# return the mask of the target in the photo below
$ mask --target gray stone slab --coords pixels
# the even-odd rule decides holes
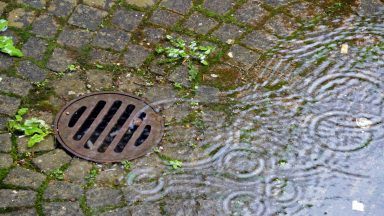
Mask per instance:
[[[10,152],[12,150],[12,146],[11,135],[10,133],[2,133],[4,134],[0,134],[0,152]]]
[[[294,20],[286,15],[278,14],[280,15],[275,16],[269,20],[267,22],[265,26],[268,29],[274,33],[280,36],[288,36],[298,29],[298,25],[296,24]]]
[[[233,43],[235,39],[236,39],[243,34],[244,30],[241,28],[235,25],[229,24],[223,24],[223,25],[213,32],[213,36],[214,36],[220,39],[222,42],[227,43]]]
[[[150,52],[149,50],[139,45],[129,45],[128,48],[128,50],[124,55],[123,61],[124,65],[125,65],[129,67],[135,67],[135,68],[139,67],[143,64],[145,60],[148,56]]]
[[[80,27],[85,28],[92,30],[96,30],[102,22],[103,18],[107,16],[109,14],[105,11],[101,10],[91,7],[84,5],[78,5],[75,10],[72,14],[68,22],[73,25]]]
[[[1,53],[0,54],[0,70],[3,70],[8,69],[12,66],[14,62],[13,63],[13,58],[8,55]]]
[[[137,28],[144,16],[144,13],[139,12],[135,11],[117,10],[114,15],[112,19],[112,23],[122,29],[130,32]]]
[[[56,16],[61,17],[65,17],[70,15],[73,10],[76,6],[77,2],[77,0],[52,0],[48,8],[48,12]]]
[[[81,48],[81,47],[90,43],[93,36],[92,32],[81,29],[75,28],[70,28],[66,27],[60,34],[57,41],[59,44],[74,48]]]
[[[9,168],[13,163],[13,159],[11,155],[10,154],[0,153],[0,168]]]
[[[125,0],[126,3],[132,5],[139,7],[147,8],[152,6],[157,2],[160,0]]]
[[[45,139],[34,146],[32,147],[28,147],[28,138],[26,137],[22,137],[17,140],[17,148],[19,153],[33,152],[49,151],[55,149],[55,145],[53,136],[47,136]]]
[[[92,48],[90,54],[90,62],[94,64],[107,64],[105,65],[119,64],[120,62],[120,58],[119,54],[113,53],[112,52],[100,49]]]
[[[49,183],[44,193],[44,199],[53,200],[59,199],[60,200],[72,200],[70,201],[78,200],[83,194],[83,190],[81,186],[77,184],[65,182],[63,181],[54,181]]]
[[[46,70],[39,67],[30,61],[28,60],[20,62],[17,68],[18,73],[28,79],[33,82],[38,82],[42,81],[46,78],[47,72]]]
[[[80,183],[80,184],[85,182],[85,177],[88,176],[89,173],[92,168],[92,163],[85,161],[80,159],[74,158],[71,162],[68,168],[64,173],[64,179],[68,181],[76,183]]]
[[[21,207],[34,206],[35,202],[36,194],[36,192],[28,190],[17,190],[5,189],[1,189],[0,192],[0,200],[1,200],[0,204],[0,208],[17,207]]]
[[[8,92],[6,93],[11,93],[22,96],[26,96],[29,92],[29,91],[32,87],[32,85],[28,82],[24,80],[18,78],[6,76],[7,75],[0,75],[0,77],[1,91]]]
[[[256,26],[262,19],[264,17],[269,13],[264,9],[262,8],[260,3],[252,0],[250,0],[245,4],[243,5],[236,11],[235,16],[239,21],[244,22],[248,24]]]
[[[235,5],[236,1],[234,0],[205,0],[204,5],[205,8],[209,10],[219,14],[223,14],[227,12]]]
[[[193,13],[187,21],[186,20],[185,27],[188,28],[190,30],[200,34],[206,34],[214,27],[218,24],[216,21],[211,18],[209,18],[199,13]]]
[[[89,6],[99,8],[104,10],[108,10],[114,5],[115,5],[116,0],[115,2],[115,0],[83,0],[83,3]]]
[[[260,58],[260,54],[257,53],[251,50],[244,47],[237,45],[235,45],[231,47],[227,56],[231,56],[232,57],[229,61],[234,64],[238,66],[244,68],[242,69],[246,70],[250,69],[253,64]]]
[[[24,55],[25,56],[33,58],[37,60],[42,60],[47,47],[48,43],[42,39],[34,37],[30,37],[24,45],[23,44],[22,51]]]
[[[161,6],[165,7],[170,10],[172,10],[178,13],[185,14],[187,13],[192,6],[192,0],[164,0],[163,2],[162,0]]]
[[[21,167],[17,167],[13,169],[12,169],[4,180],[3,182],[6,184],[23,187],[29,187],[37,190],[46,178],[46,176],[40,173]]]
[[[79,203],[75,202],[53,202],[51,203],[44,203],[43,206],[43,210],[45,215],[48,216],[82,216],[84,215],[80,207]]]
[[[67,153],[60,149],[57,149],[52,151],[35,158],[32,161],[38,168],[44,172],[49,172],[62,166],[70,162],[71,158]]]
[[[118,205],[122,202],[123,198],[123,196],[120,190],[115,189],[111,188],[94,188],[86,192],[86,197],[88,206],[92,208],[100,208],[110,206],[114,206]]]
[[[170,73],[169,79],[170,81],[175,83],[179,83],[183,86],[186,87],[190,87],[191,85],[191,83],[189,79],[189,71],[187,66],[180,66]]]
[[[128,215],[132,215],[131,212],[130,212],[128,207],[123,207],[125,208],[120,208],[104,212],[105,213],[100,214],[100,216],[119,216]]]
[[[247,46],[247,47],[260,50],[263,51],[273,48],[277,42],[278,40],[276,37],[264,31],[256,30],[255,30],[243,38],[241,42]]]
[[[38,215],[35,209],[33,208],[26,208],[28,209],[23,209],[19,210],[6,213],[0,214],[2,216],[36,216]]]
[[[117,51],[121,51],[125,48],[128,43],[130,39],[130,34],[127,33],[120,30],[108,28],[103,29],[97,32],[92,44],[97,47],[99,47],[105,49],[111,49]]]
[[[178,21],[183,17],[177,14],[166,10],[158,9],[153,14],[150,20],[153,23],[161,26],[170,27],[174,25]]]
[[[14,27],[19,28],[23,28],[31,24],[35,18],[35,12],[33,11],[26,10],[22,8],[17,8],[8,13],[8,25]]]
[[[95,70],[88,70],[86,73],[86,74],[90,89],[96,91],[108,89],[112,88],[113,80],[112,74],[108,73],[107,71]]]
[[[59,26],[53,16],[48,15],[44,14],[35,19],[35,20],[32,25],[32,33],[33,33],[40,37],[47,38],[53,38],[58,30]]]
[[[10,116],[14,116],[16,113],[21,102],[20,99],[19,99],[12,97],[1,95],[0,96],[0,114],[4,114]]]
[[[74,64],[75,64],[74,56],[73,55],[70,51],[60,48],[55,48],[51,57],[48,63],[47,64],[47,68],[57,72],[63,72],[67,69],[69,65]]]
[[[164,29],[158,28],[145,28],[143,31],[144,37],[144,41],[149,43],[152,44],[158,43],[161,39],[163,39],[166,32]]]
[[[34,8],[39,9],[44,9],[46,6],[46,2],[48,1],[44,0],[18,0],[16,1],[20,4],[25,4]]]

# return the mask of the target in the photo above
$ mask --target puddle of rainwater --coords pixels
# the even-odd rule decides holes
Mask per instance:
[[[175,133],[177,137],[164,147],[176,150],[169,157],[183,161],[183,167],[178,171],[170,171],[169,167],[160,164],[155,167],[143,167],[133,170],[127,182],[132,191],[132,201],[139,201],[161,203],[167,205],[167,200],[180,202],[196,211],[192,214],[211,215],[344,215],[352,215],[361,213],[352,208],[352,202],[364,205],[364,215],[380,215],[384,210],[384,190],[382,186],[384,182],[384,145],[383,103],[384,95],[384,16],[380,14],[369,17],[352,16],[335,29],[319,25],[314,32],[307,33],[300,38],[282,42],[278,53],[257,73],[262,83],[252,83],[226,93],[235,96],[230,119],[224,118],[224,113],[203,110],[202,114],[205,124],[204,129],[197,129],[169,126],[167,130]],[[180,148],[182,140],[195,143],[194,151],[187,145]],[[182,205],[173,209],[175,215],[184,215]],[[341,53],[342,44],[348,44],[348,53]],[[191,103],[180,99],[177,105]],[[158,103],[174,102],[172,99]]]

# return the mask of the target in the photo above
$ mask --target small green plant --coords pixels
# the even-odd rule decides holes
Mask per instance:
[[[64,172],[62,170],[58,169],[54,169],[49,175],[50,177],[58,180],[64,180]]]
[[[133,164],[129,161],[125,160],[126,161],[122,161],[121,164],[122,164],[124,169],[127,171],[131,169],[132,165]]]
[[[18,49],[14,46],[14,43],[12,38],[8,36],[0,36],[0,51],[7,54],[11,56],[22,57],[23,55],[23,53]],[[3,19],[0,19],[0,32],[3,32],[7,30],[8,26],[8,21]]]
[[[176,170],[180,169],[183,165],[183,163],[181,161],[177,160],[170,160],[169,162],[168,160],[168,165],[172,167],[172,169]]]
[[[177,89],[182,89],[183,88],[181,83],[175,82],[174,84],[174,88]]]
[[[73,72],[81,68],[79,67],[81,66],[73,65],[75,64],[70,64],[69,66],[68,64],[67,70],[70,70],[68,71]]]
[[[23,108],[19,109],[13,120],[10,120],[7,125],[8,129],[11,133],[20,132],[22,132],[25,136],[29,137],[28,143],[27,145],[28,147],[32,147],[38,143],[44,140],[45,137],[52,133],[52,131],[48,124],[47,125],[45,121],[35,118],[28,119],[24,121],[23,120],[23,116],[28,112],[28,108]]]
[[[165,36],[172,46],[170,47],[163,47],[159,46],[155,49],[157,54],[163,54],[168,58],[160,63],[176,63],[178,62],[183,64],[187,64],[189,71],[189,78],[191,81],[196,80],[198,74],[198,70],[194,63],[199,63],[203,65],[207,65],[209,64],[207,60],[208,56],[213,52],[215,48],[211,46],[204,46],[198,45],[196,41],[192,41],[191,43],[187,44],[183,39],[179,38],[175,38],[169,35]]]

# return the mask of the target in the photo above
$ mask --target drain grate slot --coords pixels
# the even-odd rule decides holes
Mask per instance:
[[[145,154],[154,146],[160,142],[163,132],[163,124],[162,117],[158,115],[152,107],[139,98],[127,94],[121,93],[106,92],[104,93],[95,93],[86,95],[69,102],[58,114],[55,121],[56,133],[55,135],[58,141],[69,151],[79,157],[98,162],[117,162],[125,160],[130,160],[141,156]]]

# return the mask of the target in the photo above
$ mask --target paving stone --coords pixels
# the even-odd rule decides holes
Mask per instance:
[[[108,10],[115,4],[114,1],[115,0],[83,0],[83,3],[87,5],[92,7],[96,7],[104,10]]]
[[[162,61],[166,60],[166,57],[162,56],[161,56],[157,58],[150,63],[149,68],[150,72],[156,75],[163,76],[167,74],[165,73],[169,70],[170,66],[170,65],[165,64],[161,64]]]
[[[113,84],[113,78],[111,74],[106,71],[98,70],[88,70],[86,73],[87,79],[90,86],[91,90],[96,91],[109,89],[113,87],[112,82]]]
[[[23,209],[16,211],[14,211],[6,213],[0,214],[2,216],[36,216],[38,215],[35,209],[34,208],[30,208],[28,209]]]
[[[5,116],[0,116],[0,132],[2,132],[6,131],[7,122],[11,119],[10,118]]]
[[[19,63],[19,66],[17,68],[18,73],[20,74],[24,77],[32,81],[33,82],[38,82],[42,81],[46,78],[47,72],[46,70],[40,68],[30,61],[28,60],[27,60]]]
[[[67,153],[60,149],[57,149],[52,151],[35,158],[32,161],[38,168],[44,172],[49,172],[62,166],[70,162],[71,158]]]
[[[46,0],[18,0],[16,1],[20,4],[25,4],[37,9],[44,9],[46,6]]]
[[[7,96],[1,95],[0,96],[0,114],[4,114],[10,116],[14,116],[16,113],[21,102],[20,99],[15,98]]]
[[[92,32],[81,29],[75,28],[74,29],[66,27],[60,34],[57,41],[60,45],[63,45],[74,48],[80,48],[90,43],[92,38],[93,34]]]
[[[163,6],[169,9],[182,14],[186,14],[188,11],[192,6],[192,0],[164,0],[161,4],[161,6]]]
[[[158,28],[145,28],[143,31],[144,36],[144,40],[145,42],[149,42],[151,44],[155,44],[159,42],[164,36],[166,32],[164,29]]]
[[[1,90],[5,92],[16,94],[22,96],[26,96],[31,88],[32,87],[30,83],[24,80],[18,78],[10,77],[4,75],[0,75]]]
[[[25,56],[33,58],[37,60],[42,60],[48,44],[43,40],[39,38],[34,37],[30,37],[27,42],[23,45],[22,51],[24,55]]]
[[[47,68],[53,71],[60,72],[61,72],[65,71],[68,67],[69,65],[74,64],[75,64],[76,61],[74,59],[72,54],[67,50],[60,48],[55,48],[51,57],[47,64]]]
[[[250,0],[239,9],[237,11],[235,14],[235,18],[242,22],[248,23],[248,24],[256,26],[262,19],[262,18],[268,14],[266,10],[262,8],[259,2],[252,0]]]
[[[70,15],[75,7],[76,7],[77,1],[78,0],[52,0],[48,8],[48,12],[49,12],[54,15],[60,17],[65,17]]]
[[[3,153],[0,153],[0,168],[9,168],[13,163],[13,159],[11,155]]]
[[[125,0],[126,3],[132,5],[139,7],[147,8],[152,6],[157,2],[160,0]]]
[[[318,15],[322,14],[324,11],[324,10],[317,6],[313,4],[311,4],[307,2],[299,2],[289,7],[291,14],[297,17],[299,17],[303,20],[308,20],[313,18]]]
[[[267,33],[263,31],[256,30],[247,35],[244,39],[243,37],[242,43],[251,48],[265,51],[272,48],[276,43],[278,39],[274,36]]]
[[[35,17],[35,12],[31,11],[27,11],[21,8],[17,8],[8,13],[8,25],[14,27],[19,28],[23,28],[31,24],[33,21]]]
[[[176,97],[176,93],[173,87],[169,86],[166,86],[158,85],[150,88],[148,90],[144,95],[149,101],[154,101],[152,102],[168,99],[173,99]]]
[[[145,208],[139,205],[135,206],[129,208],[133,216],[149,215],[154,216],[160,216],[162,215],[160,209],[159,205],[154,203],[145,203]]]
[[[128,207],[123,207],[125,208],[120,208],[112,210],[107,211],[99,215],[102,216],[119,216],[128,215],[132,215],[131,212],[130,212]]]
[[[43,210],[45,215],[48,216],[82,216],[84,215],[81,209],[79,204],[76,202],[53,202],[51,203],[44,203],[43,206]]]
[[[220,93],[219,89],[215,88],[216,87],[204,86],[199,86],[199,87],[196,92],[196,97],[194,98],[198,100],[198,101],[210,103],[215,103],[220,101],[219,99]]]
[[[119,55],[105,50],[92,48],[90,54],[90,59],[91,63],[96,64],[118,64],[120,63],[120,59]]]
[[[187,28],[192,31],[194,31],[200,34],[207,34],[212,28],[218,24],[217,22],[210,18],[208,18],[203,15],[199,13],[193,13],[190,18],[186,21],[185,26]]]
[[[206,0],[204,4],[204,7],[209,10],[219,14],[223,14],[227,12],[235,5],[236,1],[234,0]]]
[[[170,12],[166,10],[158,9],[153,14],[150,20],[151,20],[152,23],[162,26],[170,27],[174,25],[175,23],[181,19],[181,16],[175,13]]]
[[[102,171],[97,175],[96,180],[97,185],[110,186],[116,186],[124,183],[124,178],[126,174],[124,170],[122,168],[118,167],[114,167],[114,168]]]
[[[4,134],[0,134],[0,152],[10,152],[12,150],[12,146],[11,135],[10,133],[2,133]]]
[[[4,2],[0,2],[0,13],[1,15],[8,4]]]
[[[122,201],[123,196],[121,192],[121,191],[111,188],[93,188],[95,189],[91,189],[86,192],[86,197],[88,206],[92,208],[100,208],[110,206],[114,206],[120,204]]]
[[[54,38],[57,31],[59,26],[58,24],[52,16],[48,15],[42,15],[35,19],[35,20],[32,25],[32,33],[33,33],[40,37],[47,38]]]
[[[244,31],[239,27],[235,25],[229,24],[223,24],[223,25],[213,32],[213,36],[218,37],[222,42],[231,44],[232,42],[233,44],[234,40],[238,38]]]
[[[56,199],[65,200],[72,200],[70,201],[78,200],[83,194],[83,190],[81,186],[77,184],[70,183],[61,181],[54,181],[49,183],[44,193],[44,199],[53,200],[58,200]]]
[[[17,167],[13,169],[12,169],[4,180],[3,182],[6,184],[23,187],[29,187],[34,189],[38,189],[39,187],[43,182],[46,178],[46,176],[38,172],[33,171],[22,167]]]
[[[17,190],[5,189],[1,189],[0,192],[0,200],[1,200],[0,204],[0,208],[19,207],[21,207],[34,206],[35,202],[36,194],[36,192],[28,190]]]
[[[144,62],[148,55],[149,55],[150,51],[139,45],[129,45],[128,47],[128,51],[124,54],[124,58],[123,61],[126,66],[131,67],[140,67]]]
[[[179,83],[184,87],[190,87],[191,85],[191,83],[189,79],[189,71],[187,66],[179,66],[170,74],[169,79],[170,81],[175,83]]]
[[[103,18],[107,16],[107,12],[91,7],[84,5],[78,5],[73,13],[70,18],[68,22],[73,25],[80,27],[85,28],[92,30],[96,30],[101,23],[103,19]]]
[[[17,142],[18,142],[17,146],[18,150],[19,153],[34,152],[49,151],[55,149],[54,139],[53,136],[47,136],[44,140],[32,147],[29,147],[27,146],[28,142],[28,138],[24,137],[19,138]]]
[[[112,23],[124,30],[129,31],[136,29],[142,20],[144,16],[144,13],[139,12],[135,11],[117,10],[112,19]]]
[[[125,74],[121,75],[118,79],[118,90],[123,92],[132,93],[133,93],[142,89],[145,88],[145,80],[141,77],[133,76],[133,75],[129,73],[130,74]]]
[[[107,49],[111,49],[117,51],[122,51],[128,43],[130,39],[130,34],[124,32],[116,29],[106,28],[105,29],[99,30],[96,34],[96,36],[93,41],[93,45],[102,48]]]
[[[297,30],[298,26],[294,21],[293,19],[285,15],[283,15],[279,14],[271,19],[266,23],[265,27],[276,34],[280,36],[287,36],[291,34],[295,31]]]
[[[250,69],[253,64],[260,58],[260,54],[257,53],[253,51],[238,45],[234,45],[230,50],[229,52],[232,57],[230,61],[231,62],[245,69],[246,70]]]
[[[89,173],[92,168],[92,164],[89,162],[77,158],[73,158],[68,168],[64,173],[64,179],[71,182],[80,184],[85,183],[85,177],[88,176]]]
[[[74,73],[68,73],[61,79],[60,80],[56,80],[53,82],[54,90],[57,96],[58,96],[65,99],[72,99],[83,94],[87,92],[86,86],[80,78],[78,74]]]
[[[8,55],[6,55],[2,53],[0,53],[0,70],[9,69],[13,64],[13,58]]]
[[[359,15],[364,16],[369,16],[376,13],[381,13],[384,7],[384,2],[379,0],[363,0],[358,2],[360,2],[358,9],[358,11]]]
[[[204,74],[203,77],[204,84],[211,86],[213,86],[224,89],[231,89],[238,85],[242,84],[242,71],[237,67],[225,64],[217,64],[210,69],[210,74]],[[211,74],[213,74],[216,76],[211,76]]]
[[[275,7],[280,6],[282,6],[290,3],[291,2],[296,1],[294,0],[261,0],[265,3]]]

